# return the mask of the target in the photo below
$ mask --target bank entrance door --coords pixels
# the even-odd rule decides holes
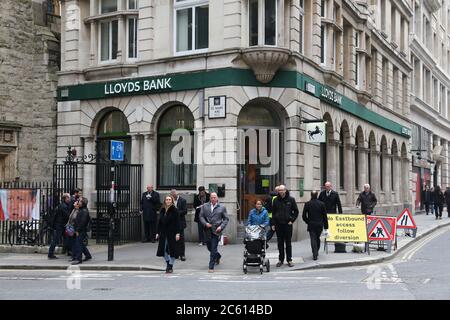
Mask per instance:
[[[270,107],[267,103],[252,103],[245,106],[239,115],[238,122],[238,157],[241,159],[238,165],[238,183],[239,221],[243,223],[247,221],[249,211],[255,207],[256,200],[265,200],[274,189],[276,185],[281,184],[283,177],[283,169],[284,135],[279,117]]]

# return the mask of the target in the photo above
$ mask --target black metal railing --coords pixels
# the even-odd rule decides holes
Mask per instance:
[[[54,211],[54,207],[58,205],[54,200],[53,194],[54,190],[51,182],[28,182],[23,181],[19,182],[0,182],[0,189],[29,189],[40,190],[40,207],[39,209],[40,215],[39,219],[27,221],[0,221],[0,244],[19,245],[36,245],[40,246],[49,244],[51,240],[52,230],[49,225],[49,221]]]

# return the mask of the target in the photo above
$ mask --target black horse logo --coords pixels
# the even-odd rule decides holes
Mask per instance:
[[[321,130],[320,130],[319,126],[316,126],[314,131],[310,130],[308,130],[308,133],[310,140],[313,140],[313,136],[317,134],[323,135],[323,131]]]

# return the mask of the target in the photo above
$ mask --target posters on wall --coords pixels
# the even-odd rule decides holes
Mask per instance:
[[[10,220],[11,221],[27,221],[40,218],[40,189],[0,189],[0,221]]]

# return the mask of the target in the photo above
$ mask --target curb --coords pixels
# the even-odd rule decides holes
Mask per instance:
[[[149,266],[120,266],[98,265],[77,265],[80,270],[91,271],[163,271],[165,270],[159,267]],[[48,265],[32,266],[34,265],[0,265],[0,270],[68,270],[68,268],[72,266],[70,264],[65,266],[61,265],[60,266]]]
[[[411,246],[413,244],[432,233],[442,228],[450,225],[450,220],[449,222],[436,226],[421,234],[414,238],[409,242],[389,255],[384,257],[377,258],[358,261],[351,261],[339,262],[327,264],[321,264],[310,266],[295,268],[287,271],[287,272],[308,270],[321,269],[336,268],[356,266],[361,266],[379,263],[391,260]]]

